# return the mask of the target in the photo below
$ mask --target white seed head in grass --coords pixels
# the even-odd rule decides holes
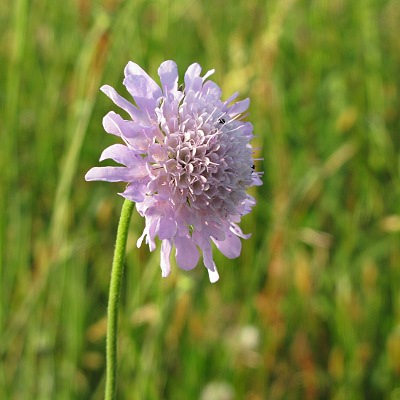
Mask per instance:
[[[249,106],[249,99],[236,102],[237,92],[225,101],[221,101],[221,90],[217,84],[207,79],[214,71],[209,71],[202,78],[200,64],[192,64],[185,73],[183,85],[178,85],[178,69],[174,61],[164,61],[158,69],[161,87],[137,64],[129,62],[125,69],[124,85],[133,98],[135,105],[119,95],[112,87],[105,85],[101,89],[111,100],[128,114],[130,118],[126,119],[111,111],[102,119],[105,132],[121,137],[123,144],[114,144],[103,151],[100,160],[111,159],[125,166],[119,167],[94,167],[85,175],[86,180],[123,181],[128,184],[121,196],[136,203],[136,209],[145,219],[145,228],[138,242],[138,246],[145,240],[152,252],[156,248],[155,237],[161,240],[161,268],[163,278],[170,274],[170,254],[174,247],[177,264],[181,269],[190,270],[197,265],[201,249],[204,264],[208,271],[211,282],[217,281],[219,277],[212,255],[212,242],[228,258],[237,258],[241,251],[241,238],[248,238],[238,226],[242,216],[250,212],[256,200],[246,192],[249,187],[261,184],[260,173],[254,171],[253,150],[250,144],[253,128],[252,123],[243,121],[243,114]]]

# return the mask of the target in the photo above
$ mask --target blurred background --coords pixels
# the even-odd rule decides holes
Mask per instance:
[[[161,61],[172,58],[179,64],[181,77],[189,64],[199,62],[205,71],[216,68],[213,78],[223,89],[225,99],[236,91],[251,99],[249,120],[254,124],[259,157],[265,158],[255,166],[264,172],[264,185],[252,191],[259,201],[253,213],[243,218],[242,229],[254,235],[244,243],[240,258],[230,261],[215,252],[221,280],[211,285],[203,265],[188,273],[175,269],[169,278],[161,279],[158,250],[151,254],[146,247],[135,249],[145,221],[133,213],[120,309],[118,399],[276,400],[281,399],[400,400],[400,186],[399,182],[400,120],[400,3],[396,0],[235,0],[80,0],[61,2],[41,0],[16,0],[3,2],[0,13],[0,115],[1,127],[0,168],[0,399],[103,399],[104,390],[106,314],[109,277],[117,223],[123,199],[116,194],[124,184],[86,183],[83,178],[88,169],[97,165],[101,151],[116,140],[102,130],[101,119],[110,110],[120,111],[98,88],[107,82],[128,97],[122,83],[124,65],[133,59],[155,77]]]

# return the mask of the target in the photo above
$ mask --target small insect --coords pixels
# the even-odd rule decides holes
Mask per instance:
[[[220,124],[225,124],[226,122],[224,118],[219,118],[218,121]]]
[[[253,163],[252,168],[254,171],[255,169],[255,165]]]

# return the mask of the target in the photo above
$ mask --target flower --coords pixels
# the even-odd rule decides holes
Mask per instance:
[[[221,90],[217,84],[207,79],[215,70],[208,71],[202,78],[200,65],[195,63],[188,67],[184,77],[184,85],[178,86],[178,69],[174,61],[164,61],[158,70],[162,88],[137,64],[130,62],[126,65],[124,84],[135,101],[136,106],[119,95],[112,87],[105,85],[101,89],[113,102],[129,114],[128,121],[112,111],[103,118],[103,125],[106,132],[121,137],[125,144],[114,144],[104,150],[99,160],[112,159],[125,167],[94,167],[86,175],[85,180],[123,181],[129,183],[121,196],[136,203],[136,209],[145,219],[145,228],[137,243],[139,248],[145,238],[151,252],[156,248],[155,237],[161,240],[161,268],[163,278],[170,274],[170,255],[174,246],[177,264],[182,270],[192,270],[198,263],[200,249],[212,283],[220,279],[212,256],[212,242],[228,258],[237,258],[241,251],[241,238],[248,238],[237,225],[242,216],[250,212],[256,200],[246,192],[248,187],[261,184],[260,172],[254,172],[253,149],[249,143],[253,136],[251,123],[241,120],[249,105],[249,99],[236,102],[237,92],[225,101],[221,101]]]

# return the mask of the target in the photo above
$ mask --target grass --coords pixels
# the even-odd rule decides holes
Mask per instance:
[[[202,266],[189,273],[174,269],[171,278],[161,279],[158,251],[151,255],[146,248],[136,249],[135,243],[143,228],[143,220],[135,214],[132,221],[120,309],[119,355],[119,399],[217,399],[218,386],[232,393],[231,399],[336,399],[400,399],[400,235],[399,128],[400,6],[396,0],[325,1],[287,0],[229,2],[225,0],[78,1],[62,6],[56,2],[18,0],[4,5],[0,12],[0,119],[2,123],[0,221],[0,399],[99,399],[103,398],[107,294],[114,241],[122,199],[115,194],[122,188],[118,184],[86,183],[82,177],[114,139],[102,132],[101,119],[114,105],[97,89],[106,82],[125,94],[121,81],[123,69],[128,60],[135,60],[154,76],[161,61],[174,58],[182,72],[191,63],[198,60],[205,70],[216,68],[214,80],[222,86],[226,97],[236,90],[251,98],[251,115],[262,158],[256,169],[265,170],[264,185],[256,190],[258,206],[242,223],[245,232],[253,232],[237,261],[215,256],[222,280],[212,286]]]

